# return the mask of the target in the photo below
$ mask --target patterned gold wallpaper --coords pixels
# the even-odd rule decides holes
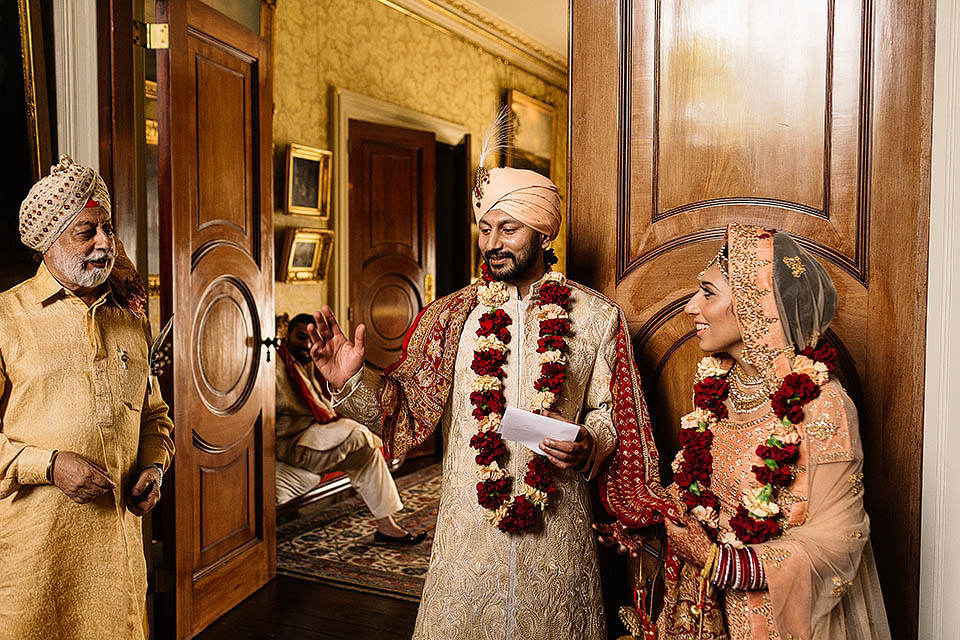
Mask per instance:
[[[292,142],[329,149],[333,146],[330,128],[332,87],[340,87],[464,125],[473,135],[474,166],[479,158],[479,140],[494,116],[505,90],[511,87],[557,107],[556,171],[554,176],[562,195],[566,193],[566,92],[487,53],[455,35],[434,28],[374,0],[278,0],[276,11],[274,77],[275,109],[273,129],[276,161],[282,167],[286,145]],[[275,283],[276,314],[293,313],[317,308],[328,300],[328,286],[324,285]],[[284,215],[279,209],[275,214],[276,248],[279,261],[283,230],[291,226],[316,226],[314,218]],[[564,229],[555,244],[562,266],[565,262]]]

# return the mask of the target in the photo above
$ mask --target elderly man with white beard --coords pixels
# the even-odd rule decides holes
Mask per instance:
[[[44,256],[36,276],[0,294],[0,568],[0,639],[145,638],[146,570],[139,517],[151,510],[159,501],[162,477],[173,456],[172,425],[156,384],[149,385],[148,335],[143,284],[113,233],[109,193],[98,173],[63,156],[48,176],[34,185],[20,208],[21,241]]]

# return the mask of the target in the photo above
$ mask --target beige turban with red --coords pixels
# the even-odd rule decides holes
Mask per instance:
[[[488,171],[482,169],[478,174],[476,187],[473,194],[475,219],[477,223],[490,211],[494,209],[500,210],[522,223],[545,235],[551,241],[557,237],[561,223],[561,207],[559,190],[551,180],[531,170],[508,168],[495,168]]]
[[[103,179],[94,169],[77,164],[67,155],[62,155],[57,165],[53,166],[49,175],[35,183],[20,206],[19,227],[22,242],[27,246],[44,254],[91,200],[109,213],[111,209],[110,197]]]

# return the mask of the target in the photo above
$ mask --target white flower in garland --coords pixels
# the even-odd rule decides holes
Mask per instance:
[[[531,502],[542,510],[546,508],[549,504],[549,498],[548,494],[533,487],[528,485],[524,485],[524,493]]]
[[[713,529],[717,529],[719,526],[719,515],[713,507],[700,505],[695,505],[690,512],[699,522]]]
[[[551,270],[546,273],[543,279],[544,282],[556,282],[561,283],[565,282],[565,278],[563,274],[558,271],[553,271]]]
[[[491,480],[499,480],[508,477],[509,473],[505,470],[499,467],[498,462],[494,461],[488,465],[480,467],[477,471],[477,478],[482,481]]]
[[[499,429],[501,422],[501,415],[494,413],[490,413],[477,422],[477,426],[479,432],[496,431]]]
[[[792,369],[795,373],[808,375],[818,386],[826,384],[829,380],[829,368],[825,363],[816,361],[803,355],[797,355],[793,361]]]
[[[550,409],[556,400],[557,396],[553,392],[547,391],[539,391],[534,396],[532,404],[534,410],[543,410]]]
[[[476,351],[483,351],[494,350],[503,353],[509,350],[508,349],[507,345],[498,339],[496,336],[491,335],[489,336],[479,336],[475,343],[475,347]]]
[[[671,464],[671,467],[674,473],[677,473],[681,471],[682,466],[684,458],[683,455],[683,450],[681,449],[676,455],[674,459]]]
[[[701,359],[697,365],[697,381],[702,380],[707,377],[723,377],[728,373],[729,367],[724,365],[723,361],[714,356],[708,356]]]
[[[750,514],[758,518],[767,518],[776,516],[781,512],[776,502],[770,500],[770,491],[768,486],[762,486],[757,488],[745,490],[741,501]]]
[[[781,421],[777,421],[774,425],[773,433],[772,435],[783,444],[798,444],[800,440],[800,437],[798,432],[793,424],[785,424]]]
[[[569,317],[568,312],[558,305],[554,304],[548,304],[538,308],[537,319],[541,321],[551,319],[565,319]]]
[[[485,510],[483,516],[488,523],[496,525],[507,515],[508,505],[504,504],[495,510]]]
[[[506,283],[499,281],[494,281],[486,285],[481,285],[478,289],[477,295],[479,303],[485,306],[492,308],[500,307],[510,299],[510,294]]]
[[[476,376],[473,381],[472,390],[480,392],[494,390],[498,390],[502,388],[502,382],[497,376]]]
[[[743,542],[739,540],[734,532],[730,531],[726,531],[719,539],[722,544],[730,545],[735,548],[740,549],[744,548]]]
[[[693,411],[681,417],[680,421],[682,429],[698,429],[702,423],[706,424],[708,428],[713,426],[717,421],[716,416],[710,411],[698,408]]]
[[[566,364],[566,358],[562,352],[558,350],[549,350],[538,354],[538,359],[540,364],[553,363]]]

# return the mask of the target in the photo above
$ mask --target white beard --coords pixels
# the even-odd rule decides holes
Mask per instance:
[[[96,250],[87,255],[69,254],[58,244],[54,244],[51,248],[51,260],[55,268],[59,271],[75,285],[82,288],[95,288],[107,281],[115,263],[115,251],[113,247],[108,251]],[[107,265],[102,268],[86,269],[86,263],[107,258]]]

